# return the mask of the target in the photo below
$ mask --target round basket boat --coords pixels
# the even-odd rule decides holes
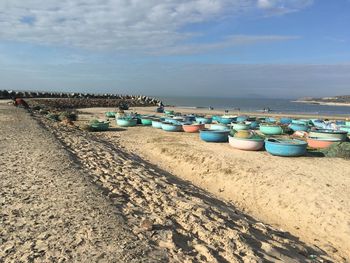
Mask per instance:
[[[101,121],[94,121],[96,122],[92,122],[89,124],[91,129],[95,131],[104,131],[108,130],[110,122],[109,124],[109,122]]]
[[[280,123],[283,124],[291,124],[292,122],[292,120],[293,119],[284,117],[280,119]]]
[[[224,130],[228,131],[227,130],[229,131],[230,129],[227,125],[219,123],[217,124],[211,124],[210,126],[210,130]]]
[[[341,140],[340,139],[332,138],[322,138],[312,137],[308,137],[307,140],[308,146],[312,148],[321,149],[327,148],[331,146],[332,144],[337,142],[341,142]]]
[[[127,118],[119,118],[116,120],[116,124],[121,127],[132,127],[137,125],[137,119]]]
[[[196,117],[196,119],[195,119],[197,123],[207,124],[211,124],[212,122],[212,118],[210,117]]]
[[[347,139],[347,133],[346,131],[338,130],[323,129],[319,129],[319,130],[310,131],[309,133],[309,137],[326,138],[330,138],[339,139],[342,141],[346,141]]]
[[[190,133],[194,133],[199,132],[199,131],[204,129],[205,128],[205,124],[183,124],[182,127],[185,132]]]
[[[350,132],[350,126],[340,126],[339,130],[344,131],[346,131],[348,134],[349,136]]]
[[[303,124],[300,124],[292,123],[288,125],[289,128],[295,132],[296,131],[308,131],[309,127],[307,125]]]
[[[201,140],[208,142],[227,142],[228,140],[229,131],[219,130],[210,130],[206,129],[200,131],[200,136]]]
[[[236,138],[229,135],[229,144],[234,148],[242,150],[251,151],[257,151],[262,149],[264,145],[264,139],[259,137],[247,138]]]
[[[273,155],[279,156],[292,157],[300,156],[305,155],[307,147],[307,142],[301,140],[291,139],[276,139],[270,138],[265,140],[265,145],[266,151]]]
[[[241,122],[243,123],[233,123],[231,124],[231,128],[237,131],[240,130],[249,130],[250,128],[250,124],[248,124]]]
[[[115,112],[105,112],[105,116],[108,118],[114,118],[116,114]]]
[[[178,132],[182,131],[182,125],[180,124],[175,124],[166,122],[162,122],[161,129],[162,127],[162,130],[169,132]]]
[[[152,119],[150,118],[141,118],[141,124],[145,126],[151,126],[152,124]]]
[[[237,120],[237,117],[235,116],[223,116],[219,117],[217,121],[222,124],[228,124],[232,123],[232,122]]]
[[[260,124],[259,130],[264,134],[267,135],[279,135],[283,133],[283,128],[278,125]]]
[[[153,119],[152,122],[152,126],[153,128],[162,129],[162,121],[157,119]]]

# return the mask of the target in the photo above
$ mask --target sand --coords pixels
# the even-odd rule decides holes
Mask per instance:
[[[294,236],[263,223],[240,211],[234,205],[216,198],[215,196],[181,179],[143,159],[131,149],[123,147],[117,139],[124,132],[115,128],[105,133],[91,133],[45,119],[41,116],[30,116],[22,111],[7,107],[1,107],[1,148],[1,164],[6,168],[1,175],[2,218],[0,260],[7,262],[20,261],[47,262],[191,262],[322,262],[332,259],[320,249],[304,243]]]
[[[148,242],[141,239],[130,230],[119,210],[113,204],[94,183],[90,181],[87,172],[83,171],[72,155],[67,152],[51,133],[43,129],[23,110],[0,103],[0,255],[0,262],[163,262],[167,260],[167,254]]]
[[[170,173],[190,182],[219,198],[228,202],[246,213],[275,227],[288,231],[309,244],[313,244],[325,250],[338,261],[350,261],[350,184],[349,161],[341,159],[333,159],[312,157],[288,158],[274,157],[265,152],[246,152],[233,149],[227,144],[211,144],[200,141],[198,134],[175,133],[168,133],[148,127],[134,127],[103,133],[95,134],[112,144],[121,145],[130,151],[139,155]],[[102,117],[105,109],[86,109],[91,114]],[[137,108],[138,112],[154,112],[154,108]]]

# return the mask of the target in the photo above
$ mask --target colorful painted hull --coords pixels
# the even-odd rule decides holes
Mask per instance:
[[[141,121],[142,125],[147,126],[151,126],[152,124],[152,119],[146,118],[141,118]]]
[[[210,142],[227,142],[228,140],[229,131],[211,130],[201,130],[200,133],[200,137],[203,141]]]
[[[344,131],[346,131],[348,134],[349,136],[350,132],[350,126],[341,126],[339,129],[339,130]]]
[[[280,126],[276,125],[263,125],[261,124],[259,128],[259,129],[263,134],[268,135],[279,135],[283,133],[283,130]]]
[[[293,157],[305,155],[307,147],[307,143],[305,141],[297,140],[284,140],[280,139],[278,140],[269,138],[271,139],[265,139],[265,145],[266,151],[273,155],[280,156],[289,157]]]
[[[229,137],[229,144],[234,148],[242,150],[251,151],[257,151],[262,149],[264,145],[264,139],[247,139],[237,138],[230,136]]]
[[[300,119],[296,120],[298,119],[293,119],[292,122],[294,124],[299,124],[308,125],[309,121],[309,120]]]
[[[308,131],[309,127],[307,125],[301,124],[291,123],[288,127],[295,132],[296,131]]]
[[[194,124],[186,125],[186,124],[182,126],[183,130],[188,133],[194,133],[199,132],[199,131],[204,129],[205,128],[205,124]]]
[[[196,122],[198,123],[207,124],[211,124],[212,122],[212,118],[200,117],[196,117]]]
[[[248,116],[242,115],[243,116],[238,116],[236,119],[237,122],[243,122],[247,120],[248,118]]]
[[[350,126],[350,121],[345,121],[345,126]]]
[[[157,120],[152,120],[152,127],[159,129],[162,129],[162,122]]]
[[[281,124],[291,124],[292,123],[292,119],[290,118],[281,118],[280,121]]]
[[[227,125],[223,124],[211,124],[210,126],[210,130],[230,130],[230,129]]]
[[[222,124],[229,124],[233,122],[234,120],[235,122],[237,118],[232,118],[234,117],[230,118],[226,118],[222,117],[218,119],[218,122]]]
[[[248,130],[250,129],[250,125],[249,124],[241,123],[232,123],[231,126],[231,128],[237,131],[240,130]]]
[[[330,138],[339,139],[342,141],[346,141],[347,139],[347,132],[345,131],[339,131],[323,129],[319,129],[321,130],[311,131],[309,133],[309,137],[326,138]]]
[[[94,123],[90,124],[90,126],[93,130],[98,131],[104,131],[108,130],[109,126],[109,122],[100,122],[98,123]]]
[[[162,130],[170,132],[178,132],[182,131],[182,125],[180,125],[169,123],[162,123]]]
[[[116,122],[117,125],[121,127],[129,127],[136,126],[137,124],[137,119],[117,119]]]
[[[327,138],[323,138],[309,137],[307,139],[308,146],[312,148],[322,149],[330,147],[333,143],[342,141],[338,139]]]
[[[105,112],[105,116],[109,118],[114,118],[116,113],[114,112]]]

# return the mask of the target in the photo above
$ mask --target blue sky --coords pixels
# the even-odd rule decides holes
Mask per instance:
[[[0,89],[69,91],[82,92],[140,94],[166,96],[197,96],[235,97],[256,96],[279,98],[284,97],[291,98],[303,96],[321,96],[350,94],[350,0],[327,1],[323,0],[134,0],[46,0],[1,0],[0,5]]]

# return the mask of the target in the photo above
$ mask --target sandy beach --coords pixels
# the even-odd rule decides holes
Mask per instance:
[[[350,165],[349,161],[341,159],[319,158],[310,156],[297,158],[284,158],[272,156],[265,152],[246,152],[233,149],[227,144],[210,144],[200,141],[198,134],[176,133],[169,133],[149,127],[138,126],[120,130],[120,132],[113,132],[97,133],[103,138],[113,143],[119,144],[178,177],[189,181],[199,187],[208,191],[219,198],[233,204],[243,211],[262,221],[289,232],[299,237],[304,241],[318,246],[334,256],[339,260],[350,259],[350,194],[349,187],[350,183],[349,172]],[[106,109],[84,109],[88,114],[81,118],[102,117]],[[154,113],[154,108],[134,108],[138,113]],[[193,109],[177,109],[177,111],[191,113]],[[207,111],[196,109],[194,113],[207,113]],[[116,127],[113,120],[112,125]]]
[[[239,262],[305,262],[346,261],[337,254],[328,252],[308,242],[304,242],[296,236],[255,218],[239,209],[239,204],[226,200],[215,193],[196,186],[183,176],[177,176],[159,163],[166,160],[161,158],[156,164],[147,160],[135,146],[139,141],[133,140],[134,147],[128,147],[126,134],[133,131],[114,128],[107,132],[92,133],[51,121],[41,116],[32,116],[23,110],[2,104],[0,113],[1,117],[1,165],[6,168],[1,171],[2,225],[1,230],[0,259],[5,262],[21,261],[51,262],[87,262]],[[140,129],[145,127],[135,127],[143,134]],[[20,132],[24,127],[26,132]]]

